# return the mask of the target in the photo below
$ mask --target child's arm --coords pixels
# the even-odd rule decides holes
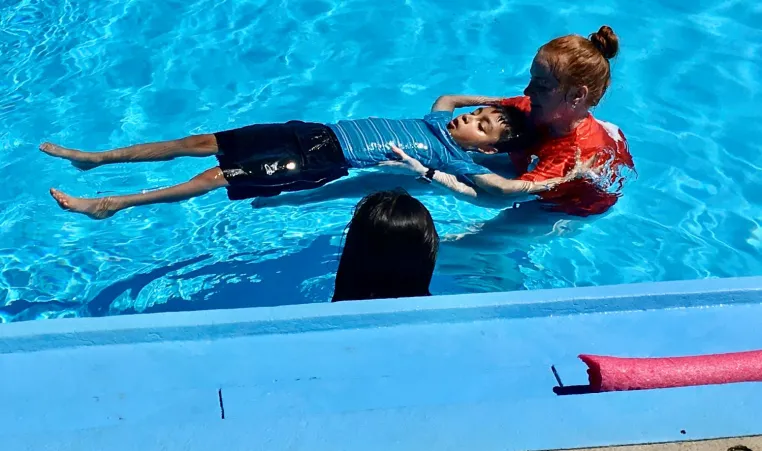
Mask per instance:
[[[435,169],[432,179],[432,184],[446,189],[461,199],[480,206],[486,206],[501,201],[514,200],[518,197],[540,193],[552,189],[559,184],[571,179],[567,177],[551,179],[540,182],[507,179],[495,174],[480,175],[475,177],[484,177],[493,183],[489,183],[491,189],[485,189],[481,187],[476,188],[462,182],[455,176]],[[392,150],[399,157],[401,161],[391,161],[380,164],[383,166],[400,168],[419,176],[423,176],[430,170],[417,160],[409,156],[396,146],[391,145]]]
[[[551,190],[559,185],[581,177],[587,176],[591,172],[596,160],[595,156],[584,163],[580,158],[580,153],[578,149],[575,156],[576,163],[574,167],[567,175],[537,182],[504,178],[496,174],[482,174],[473,176],[479,188],[472,187],[458,180],[455,176],[436,170],[433,175],[432,180],[435,184],[451,191],[463,199],[478,204],[475,200],[486,192],[502,197],[511,198],[540,193]],[[399,157],[401,161],[388,162],[382,165],[401,167],[419,176],[426,174],[429,169],[424,166],[417,160],[409,156],[392,144],[392,150]]]
[[[513,204],[513,202],[519,200],[522,195],[528,195],[534,192],[531,188],[527,189],[522,185],[521,190],[515,190],[512,196],[496,195],[492,194],[479,188],[473,187],[458,180],[456,176],[436,170],[432,178],[432,184],[446,190],[459,199],[468,202],[477,206],[492,208],[504,208]]]
[[[482,189],[462,182],[455,176],[439,171],[435,171],[432,180],[432,185],[441,189],[445,190],[458,199],[472,204],[477,206],[489,208],[505,208],[511,206],[518,199],[498,195],[494,195]],[[427,169],[420,164],[417,160],[412,159],[411,163],[403,159],[403,161],[393,161],[380,163],[380,166],[385,167],[393,168],[407,174],[412,173],[420,177],[426,173]],[[416,162],[420,167],[416,167]]]
[[[503,98],[499,97],[476,96],[470,95],[443,95],[438,98],[432,107],[432,112],[441,111],[446,111],[451,112],[455,110],[453,109],[473,106],[498,105]]]

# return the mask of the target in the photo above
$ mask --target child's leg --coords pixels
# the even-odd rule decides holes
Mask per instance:
[[[218,151],[216,139],[213,134],[202,134],[175,140],[142,144],[100,152],[85,152],[74,149],[70,149],[51,143],[43,143],[39,149],[50,155],[69,160],[76,167],[83,170],[91,169],[101,165],[112,163],[158,161],[164,161],[184,156],[203,157],[216,155]]]
[[[219,167],[215,167],[200,174],[187,182],[167,188],[140,194],[95,198],[89,199],[73,197],[55,189],[49,191],[61,208],[86,215],[93,219],[105,219],[119,211],[130,207],[160,203],[171,203],[185,200],[205,194],[215,189],[229,185]]]

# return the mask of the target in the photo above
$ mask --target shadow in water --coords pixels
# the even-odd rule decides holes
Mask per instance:
[[[24,321],[40,319],[44,315],[50,314],[52,312],[59,312],[66,311],[71,313],[63,316],[76,316],[73,312],[81,309],[82,305],[77,302],[41,301],[37,302],[18,299],[6,305],[0,306],[0,316],[7,318],[11,318],[12,321]]]
[[[443,237],[438,262],[441,274],[453,277],[463,292],[480,292],[513,291],[527,289],[528,274],[539,274],[544,272],[542,262],[536,262],[530,253],[535,249],[541,249],[546,245],[557,240],[565,240],[577,236],[581,228],[587,223],[587,219],[547,211],[537,202],[523,203],[519,208],[502,210],[496,217],[476,225],[475,229],[467,233]]]
[[[344,178],[328,184],[318,189],[295,192],[286,192],[273,197],[258,198],[251,202],[254,208],[285,206],[299,206],[311,203],[318,203],[341,199],[354,198],[358,199],[372,192],[397,188],[405,188],[411,195],[416,196],[430,194],[435,191],[430,185],[424,184],[411,175],[393,174],[381,172],[364,171],[354,176]]]
[[[113,301],[117,299],[123,293],[128,292],[132,300],[136,299],[141,290],[145,288],[148,284],[169,274],[170,273],[205,260],[211,257],[210,255],[203,255],[191,259],[176,263],[171,264],[165,267],[154,269],[146,273],[136,274],[126,279],[118,281],[107,287],[100,292],[90,301],[86,304],[87,316],[103,316],[108,314],[109,308]]]
[[[339,248],[330,244],[330,236],[320,236],[304,249],[275,259],[263,261],[246,261],[244,253],[180,274],[172,274],[210,259],[212,255],[202,255],[143,273],[115,282],[101,291],[85,305],[67,301],[32,302],[18,300],[0,308],[0,315],[11,317],[13,321],[35,319],[42,312],[67,312],[66,316],[103,316],[116,313],[123,314],[202,310],[298,304],[330,299],[333,287],[333,277],[312,280],[307,290],[298,283],[335,272],[338,262]],[[519,267],[534,267],[526,251],[528,245],[545,241],[561,235],[573,236],[586,220],[545,211],[536,203],[525,203],[520,208],[503,210],[498,216],[481,224],[473,231],[457,238],[443,240],[436,276],[442,279],[447,292],[493,291],[495,286],[506,287],[506,282],[490,283],[490,278],[504,279],[507,268],[513,268],[516,278],[510,289],[520,289],[522,278]],[[432,186],[422,184],[410,176],[376,172],[369,172],[338,181],[316,190],[285,194],[265,200],[266,206],[292,205],[363,196],[374,190],[403,187],[414,196],[432,192]],[[140,310],[133,307],[117,312],[112,310],[113,303],[126,293],[134,301],[149,283],[165,277],[176,280],[204,278],[216,283],[212,286],[191,294],[189,300],[176,296],[164,303],[152,305]],[[261,256],[252,253],[252,260]],[[249,280],[257,275],[258,281]]]
[[[335,272],[338,262],[339,248],[330,244],[330,236],[320,236],[304,249],[272,260],[260,261],[239,260],[244,254],[233,255],[229,260],[212,263],[180,275],[169,275],[173,272],[208,259],[211,255],[205,255],[140,274],[115,283],[101,291],[87,306],[83,316],[104,316],[111,313],[110,308],[113,302],[126,291],[132,299],[137,299],[140,291],[153,281],[165,277],[177,280],[190,280],[198,277],[211,276],[217,283],[212,287],[195,292],[187,300],[177,296],[169,298],[165,303],[157,304],[138,310],[133,307],[117,312],[121,314],[148,313],[272,306],[314,302],[313,296],[307,297],[299,285],[302,281]],[[330,298],[333,287],[333,278],[327,277],[316,282],[310,291],[314,295],[315,291],[326,292],[326,301]],[[251,276],[257,276],[257,281],[250,281]]]
[[[524,202],[517,208],[504,209],[495,217],[479,224],[476,230],[461,236],[456,240],[448,240],[447,245],[479,251],[500,248],[513,248],[524,249],[528,244],[542,242],[560,236],[573,236],[586,223],[587,219],[549,211],[538,202]]]

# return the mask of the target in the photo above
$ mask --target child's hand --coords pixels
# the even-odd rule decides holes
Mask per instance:
[[[417,160],[409,156],[397,146],[391,143],[390,146],[395,155],[399,157],[399,161],[387,161],[379,163],[380,166],[394,170],[397,172],[412,174],[422,176],[427,172],[427,168]]]

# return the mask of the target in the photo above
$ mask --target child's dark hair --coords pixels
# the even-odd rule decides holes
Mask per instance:
[[[433,275],[439,244],[439,237],[430,214],[424,205],[402,189],[372,193],[359,202],[349,225],[336,277],[332,302],[339,301],[424,296],[430,295],[429,285]]]
[[[495,107],[500,113],[500,121],[507,125],[505,130],[501,135],[499,140],[495,147],[499,153],[503,153],[510,152],[517,149],[522,149],[526,147],[530,129],[527,115],[517,107],[511,106],[500,105]]]
[[[516,107],[512,106],[499,105],[495,107],[500,114],[500,122],[506,125],[506,128],[501,135],[498,143],[505,142],[520,136],[527,130],[527,118],[526,114]]]

